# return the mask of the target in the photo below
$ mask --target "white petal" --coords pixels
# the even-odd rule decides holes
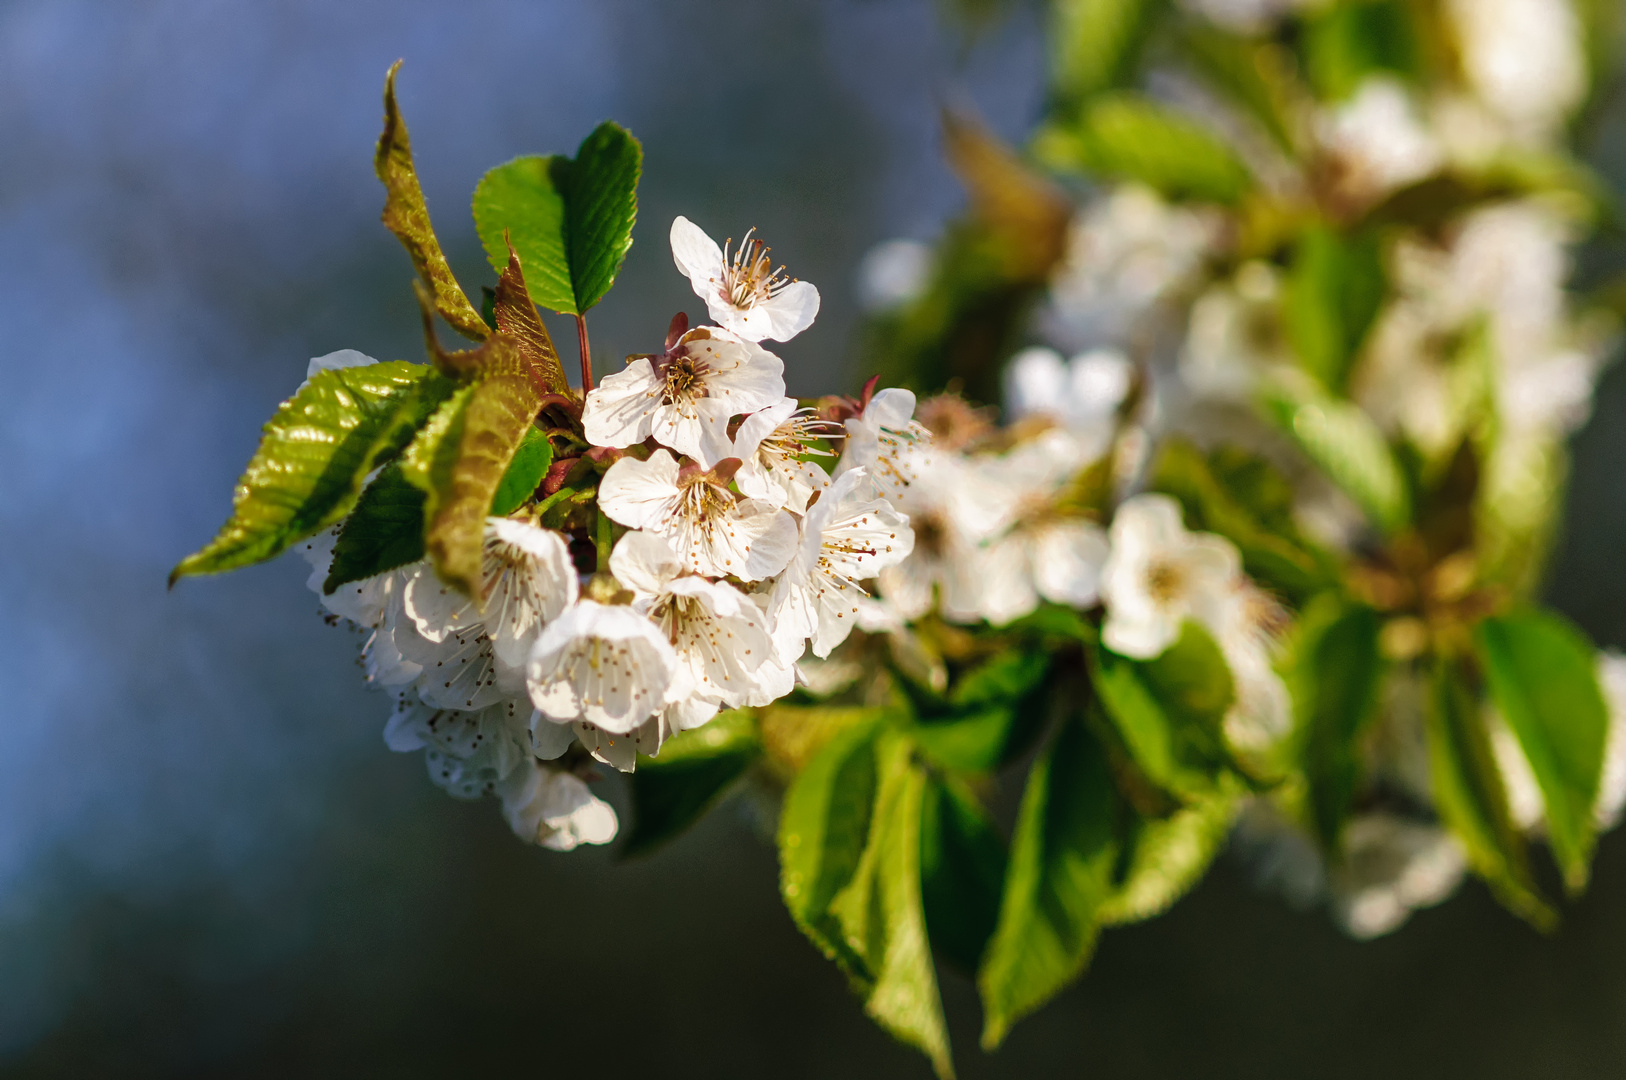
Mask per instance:
[[[610,571],[622,586],[634,592],[649,595],[661,593],[671,581],[683,572],[683,564],[668,542],[657,534],[641,531],[633,531],[626,534],[616,545],[610,557]]]
[[[754,309],[768,316],[769,330],[763,336],[772,340],[787,341],[809,327],[815,319],[820,307],[820,296],[815,286],[806,281],[795,281],[786,285],[776,294]]]
[[[695,294],[710,303],[713,297],[721,295],[724,273],[723,251],[704,231],[681,214],[673,220],[669,235],[670,244],[677,267],[690,281]]]
[[[653,418],[661,402],[661,383],[649,358],[637,358],[621,371],[604,377],[597,386],[587,394],[582,413],[583,428],[589,442],[597,446],[626,447],[642,442],[649,437]]]
[[[594,758],[624,773],[634,772],[636,765],[637,744],[633,735],[605,731],[588,722],[578,721],[571,725],[576,737]],[[645,724],[656,722],[656,718],[652,717]]]
[[[669,451],[658,450],[645,462],[627,456],[614,463],[606,472],[599,486],[599,507],[614,520],[631,528],[638,529],[664,523],[672,511],[672,505],[678,494],[677,483],[680,467]]]
[[[1137,659],[1150,659],[1162,654],[1179,637],[1180,623],[1172,619],[1154,617],[1130,620],[1116,611],[1109,609],[1108,616],[1103,626],[1102,641],[1109,649],[1121,655]]]
[[[1041,596],[1053,602],[1083,608],[1093,607],[1099,597],[1102,569],[1110,551],[1105,532],[1089,521],[1059,523],[1037,531],[1033,539],[1033,581]]]

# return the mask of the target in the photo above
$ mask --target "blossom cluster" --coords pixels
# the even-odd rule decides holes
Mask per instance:
[[[1312,204],[1345,234],[1359,237],[1367,214],[1382,220],[1373,315],[1347,370],[1306,374],[1303,334],[1288,323],[1306,302],[1295,259],[1238,240],[1251,223],[1218,204],[1174,198],[1132,178],[1100,185],[1075,209],[1033,325],[1041,342],[1016,352],[1004,369],[1007,428],[974,435],[969,452],[950,453],[940,432],[912,490],[901,498],[921,539],[885,595],[902,617],[915,616],[934,582],[945,619],[1001,623],[1032,609],[1036,598],[1103,608],[1102,644],[1127,657],[1160,655],[1190,617],[1212,632],[1231,669],[1238,693],[1225,732],[1238,749],[1290,753],[1294,703],[1281,676],[1295,629],[1292,607],[1241,574],[1238,547],[1221,537],[1185,533],[1179,504],[1162,494],[1132,494],[1101,529],[1059,515],[1083,470],[1103,454],[1119,491],[1138,491],[1161,444],[1172,438],[1257,453],[1292,482],[1291,527],[1347,564],[1361,566],[1379,543],[1359,505],[1257,415],[1260,399],[1325,400],[1329,383],[1430,478],[1446,474],[1467,445],[1476,456],[1473,548],[1440,565],[1433,582],[1462,581],[1440,607],[1481,596],[1523,595],[1535,581],[1563,482],[1563,440],[1588,419],[1597,378],[1619,341],[1612,317],[1578,308],[1569,289],[1574,249],[1589,224],[1587,201],[1565,186],[1490,182],[1487,193],[1459,180],[1561,161],[1567,125],[1587,94],[1585,43],[1577,9],[1566,0],[1468,0],[1442,5],[1439,29],[1453,44],[1461,70],[1448,82],[1375,69],[1341,92],[1310,100],[1286,124],[1295,148],[1287,154],[1205,84],[1168,73],[1152,91],[1221,130],[1267,198],[1300,213]],[[1354,811],[1339,854],[1320,850],[1285,797],[1255,797],[1241,816],[1241,842],[1265,878],[1296,899],[1323,901],[1354,936],[1380,935],[1456,890],[1471,861],[1435,805],[1424,729],[1428,695],[1424,620],[1404,614],[1384,627],[1384,655],[1392,664],[1361,759],[1385,796]],[[866,299],[882,315],[919,299],[930,287],[931,259],[925,248],[894,239],[865,261]],[[1599,653],[1596,675],[1612,716],[1595,815],[1599,829],[1615,825],[1626,797],[1626,707],[1619,655]],[[1328,8],[1305,0],[1182,0],[1188,15],[1233,34],[1280,40],[1287,22]],[[1493,702],[1483,704],[1514,824],[1535,837],[1544,831],[1542,800],[1527,759]],[[1415,224],[1404,215],[1426,195],[1447,212]]]
[[[595,553],[585,538],[542,527],[533,501],[509,516],[486,519],[480,592],[464,596],[423,560],[323,593],[338,527],[301,545],[314,569],[309,582],[332,614],[363,628],[362,664],[369,681],[397,695],[384,738],[394,751],[422,750],[433,781],[457,797],[499,796],[511,827],[523,838],[559,850],[611,841],[619,827],[613,808],[590,791],[591,758],[628,772],[673,734],[698,728],[724,709],[768,704],[790,692],[804,651],[825,657],[859,621],[866,583],[898,566],[915,546],[909,521],[882,490],[902,447],[886,427],[901,405],[904,429],[913,404],[906,392],[890,391],[816,410],[786,396],[783,361],[761,343],[792,338],[812,323],[820,303],[816,288],[772,268],[762,243],[749,237],[732,255],[682,216],[670,230],[673,255],[716,323],[692,328],[679,315],[660,354],[637,357],[586,394],[579,419],[592,453],[610,463],[599,479],[593,505],[612,544]],[[311,369],[374,363],[357,352],[313,360]]]

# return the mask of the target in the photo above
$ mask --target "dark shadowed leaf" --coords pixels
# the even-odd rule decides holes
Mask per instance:
[[[552,446],[547,436],[533,425],[527,429],[495,493],[490,512],[496,516],[505,516],[514,512],[528,500],[540,485],[553,461]]]
[[[1227,450],[1208,455],[1184,440],[1172,439],[1165,443],[1153,472],[1152,487],[1180,500],[1188,527],[1224,536],[1237,545],[1249,575],[1296,599],[1334,582],[1334,574],[1301,538],[1291,516],[1293,495],[1289,482],[1264,461]]]
[[[1529,610],[1484,620],[1475,635],[1493,699],[1516,736],[1544,797],[1549,840],[1571,892],[1584,888],[1595,836],[1594,807],[1601,776],[1610,716],[1595,675],[1595,650],[1579,630],[1552,612]]]
[[[915,703],[917,722],[910,730],[923,752],[948,768],[961,771],[987,771],[1005,763],[1031,743],[1043,718],[1043,705],[1038,692],[1049,669],[1050,655],[1042,649],[1014,649],[994,656],[957,679],[945,700],[937,701],[917,693]]]
[[[1369,233],[1345,236],[1326,225],[1314,225],[1301,233],[1282,295],[1282,322],[1301,365],[1327,389],[1341,393],[1352,361],[1375,318],[1384,295],[1385,277],[1377,235]]]
[[[432,292],[434,307],[459,334],[482,341],[491,331],[453,276],[433,230],[426,204],[414,167],[407,128],[400,115],[395,96],[394,83],[400,60],[390,67],[384,93],[384,125],[375,156],[375,169],[388,194],[382,220],[408,251],[419,274]]]
[[[353,511],[345,520],[334,547],[331,565],[323,586],[324,594],[331,594],[341,585],[365,579],[422,559],[424,555],[424,520],[425,492],[405,479],[398,463],[390,463],[364,490]]]
[[[997,920],[1006,860],[1004,843],[986,811],[962,783],[947,777],[929,780],[922,805],[922,889],[926,918],[932,945],[966,973],[974,973]]]
[[[656,757],[640,757],[635,771],[629,776],[634,809],[634,827],[622,853],[629,856],[645,853],[686,829],[703,815],[761,754],[751,710],[723,711],[702,727],[669,738]]]
[[[522,261],[534,301],[563,314],[582,314],[599,301],[611,286],[632,243],[631,234],[637,211],[636,193],[643,155],[638,141],[616,123],[605,122],[583,141],[574,159],[556,155],[520,157],[488,172],[474,193],[473,208],[478,232],[494,268],[500,271],[509,262],[509,242]]]
[[[364,476],[381,462],[394,455],[452,390],[452,384],[424,365],[390,362],[317,372],[266,424],[261,442],[234,492],[232,516],[209,545],[182,561],[171,574],[171,583],[183,576],[226,571],[270,559],[294,543],[341,519],[356,503]]]
[[[1030,771],[1018,816],[995,932],[987,947],[978,980],[985,1016],[982,1046],[996,1048],[1016,1021],[1042,1006],[1084,970],[1098,934],[1100,909],[1110,895],[1117,850],[1115,823],[1116,799],[1105,753],[1076,717],[1067,722]]]

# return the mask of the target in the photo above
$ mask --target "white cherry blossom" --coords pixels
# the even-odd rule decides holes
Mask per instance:
[[[907,619],[917,618],[936,606],[944,617],[954,622],[975,622],[982,619],[986,584],[980,563],[981,545],[1006,530],[1013,521],[1017,495],[964,456],[929,450],[914,454],[911,482],[890,496],[892,503],[905,515],[915,539],[907,559],[880,572],[880,590],[890,604]]]
[[[1233,679],[1235,699],[1224,720],[1225,732],[1232,745],[1243,751],[1264,751],[1289,733],[1292,726],[1292,704],[1286,684],[1274,669],[1281,638],[1289,619],[1286,610],[1271,596],[1242,578],[1222,604],[1217,622],[1209,627],[1225,658]]]
[[[479,604],[439,580],[431,571],[420,572],[408,582],[404,605],[421,636],[439,643],[449,631],[483,624],[491,634],[496,655],[505,666],[519,667],[544,623],[558,616],[578,595],[577,573],[562,534],[514,519],[491,517],[486,522],[482,563],[482,593]]]
[[[774,582],[769,594],[768,610],[774,621],[774,640],[783,659],[793,662],[801,656],[806,639],[811,638],[813,654],[822,658],[847,637],[856,622],[859,601],[868,596],[860,583],[906,559],[915,542],[908,520],[882,498],[866,470],[852,469],[838,477],[808,512],[802,526],[801,542],[789,564]]]
[[[629,447],[651,438],[710,467],[729,453],[728,420],[734,416],[753,412],[784,398],[783,360],[754,343],[717,327],[700,327],[685,332],[669,350],[659,355],[634,358],[622,371],[605,377],[586,397],[581,420],[588,440],[596,446]]]
[[[649,530],[665,539],[693,573],[714,577],[733,576],[750,582],[770,577],[785,566],[796,546],[796,521],[772,503],[736,497],[719,474],[683,467],[663,448],[644,461],[629,457],[616,462],[604,475],[599,488],[599,508],[612,519],[631,528]]]
[[[426,763],[433,781],[455,796],[468,799],[493,792],[499,782],[531,757],[528,731],[534,709],[525,699],[506,698],[477,711],[441,709],[424,702],[416,693],[409,691],[400,696],[384,730],[384,739],[389,748],[400,753],[426,749]]]
[[[714,582],[686,572],[682,559],[656,534],[634,530],[622,538],[611,555],[610,570],[618,581],[634,593],[633,608],[646,616],[664,634],[689,674],[693,700],[730,708],[744,704],[758,692],[758,670],[774,657],[773,640],[769,633],[767,616],[753,601],[725,582]],[[679,718],[679,725],[687,725],[687,717]]]
[[[1401,81],[1389,76],[1376,76],[1364,80],[1350,100],[1321,116],[1315,124],[1320,142],[1338,163],[1341,186],[1361,198],[1372,199],[1433,174],[1446,162],[1440,143],[1419,118],[1411,98]]]
[[[1164,494],[1141,494],[1128,500],[1117,509],[1110,531],[1111,551],[1102,573],[1102,594],[1107,613],[1101,638],[1108,648],[1125,656],[1146,660],[1159,655],[1178,639],[1184,621],[1191,617],[1210,629],[1218,625],[1241,575],[1240,556],[1232,543],[1215,535],[1187,532],[1178,503]]]
[[[735,435],[730,455],[743,463],[734,477],[740,491],[750,497],[803,514],[811,495],[829,484],[829,474],[817,464],[801,459],[809,454],[827,455],[832,452],[810,447],[812,441],[840,435],[842,429],[831,422],[819,419],[810,409],[800,409],[795,399],[788,397],[745,418]]]
[[[1114,349],[1097,349],[1083,352],[1066,361],[1053,349],[1037,346],[1020,351],[1011,361],[1005,373],[1005,396],[1007,409],[1012,419],[1034,416],[1049,416],[1086,440],[1089,460],[1104,454],[1112,435],[1115,415],[1129,393],[1134,379],[1134,364],[1121,352]]]
[[[1079,608],[1094,606],[1099,594],[1101,571],[1108,554],[1106,531],[1092,521],[1060,513],[1056,500],[1095,447],[1082,442],[1074,432],[1050,428],[1003,455],[974,458],[971,469],[988,491],[1000,493],[999,503],[990,502],[987,511],[992,519],[1010,518],[1010,528],[990,539],[970,555],[970,575],[978,584],[977,613],[994,625],[1003,625],[1033,611],[1042,599]]]
[[[842,455],[835,472],[838,476],[854,468],[864,468],[886,497],[894,498],[913,481],[925,463],[924,456],[930,452],[930,433],[912,417],[917,403],[913,392],[899,388],[887,388],[874,393],[857,415],[843,421],[846,434]]]
[[[560,723],[582,720],[613,733],[628,734],[673,701],[687,697],[692,682],[669,642],[649,619],[629,607],[580,600],[545,628],[533,646],[524,673],[532,704],[549,718]]]
[[[774,340],[786,342],[811,325],[819,311],[820,299],[817,289],[809,283],[783,277],[783,267],[774,269],[769,258],[769,249],[749,231],[732,256],[687,218],[678,215],[671,224],[670,241],[676,266],[688,277],[696,295],[705,301],[710,316],[721,326],[748,341]]]
[[[570,851],[582,843],[605,844],[613,840],[618,830],[618,821],[613,807],[593,795],[584,781],[575,774],[533,759],[528,765],[517,770],[504,781],[500,790],[504,813],[514,833],[522,839],[553,850]]]
[[[340,586],[331,594],[323,593],[323,585],[328,574],[339,528],[335,526],[308,539],[300,545],[300,553],[314,567],[307,583],[330,612],[369,632],[360,651],[366,680],[380,686],[399,686],[410,683],[421,675],[422,666],[403,655],[397,640],[409,640],[413,633],[411,621],[403,612],[404,589],[411,576],[422,564],[417,564]]]

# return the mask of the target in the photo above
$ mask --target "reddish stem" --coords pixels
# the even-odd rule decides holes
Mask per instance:
[[[578,313],[575,317],[578,333],[578,338],[581,362],[582,388],[584,395],[594,389],[588,334],[584,316]]]

